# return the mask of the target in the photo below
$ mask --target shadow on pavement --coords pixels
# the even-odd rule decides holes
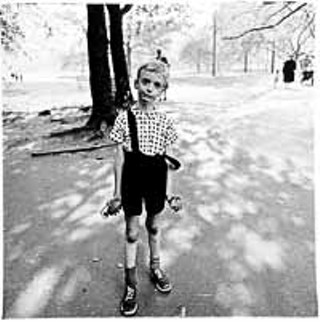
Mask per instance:
[[[184,209],[181,215],[170,214],[168,209],[163,217],[163,263],[176,286],[170,296],[163,296],[155,292],[147,276],[148,251],[141,242],[139,250],[140,316],[179,316],[184,307],[187,316],[317,316],[315,268],[314,196],[312,180],[301,173],[298,166],[288,159],[277,163],[267,155],[258,155],[226,138],[209,124],[205,113],[194,122],[187,113],[183,118],[179,157],[184,161],[184,168],[178,177],[177,190],[184,198]],[[32,159],[28,158],[7,160],[4,164],[4,237],[4,318],[57,317],[94,317],[119,316],[118,307],[123,288],[123,221],[121,216],[105,220],[98,213],[107,197],[111,195],[113,188],[112,151],[101,150],[97,152]],[[146,234],[142,232],[142,241],[146,242]]]

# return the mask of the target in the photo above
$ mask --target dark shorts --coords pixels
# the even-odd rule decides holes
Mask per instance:
[[[144,199],[147,213],[148,216],[157,214],[162,211],[165,205],[167,174],[167,164],[164,158],[160,155],[154,156],[150,156],[140,153],[125,152],[125,159],[123,167],[121,189],[122,203],[125,215],[126,216],[139,216],[142,212],[142,204]]]

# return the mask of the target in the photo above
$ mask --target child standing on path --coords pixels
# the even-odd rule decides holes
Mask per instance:
[[[139,217],[142,212],[142,206],[144,202],[147,215],[145,225],[147,230],[150,254],[150,276],[156,287],[161,293],[170,293],[172,286],[166,274],[160,267],[160,237],[159,220],[160,214],[164,208],[166,199],[171,208],[176,211],[181,207],[180,198],[171,194],[171,181],[165,156],[169,148],[177,140],[177,134],[172,122],[165,113],[156,110],[155,103],[167,86],[167,73],[166,66],[160,62],[151,62],[139,67],[137,74],[137,78],[134,84],[138,94],[138,100],[129,110],[118,115],[109,137],[118,144],[115,161],[115,189],[112,203],[116,208],[121,205],[124,211],[126,228],[125,253],[125,291],[120,306],[120,312],[125,316],[132,316],[136,314],[138,309],[137,296],[137,280],[136,263],[139,229]],[[132,116],[135,120],[135,126],[132,126]]]

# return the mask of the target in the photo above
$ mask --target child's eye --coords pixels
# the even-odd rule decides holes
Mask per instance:
[[[146,78],[142,78],[141,83],[144,85],[146,85],[150,83],[150,80]]]
[[[155,88],[157,88],[158,89],[162,87],[162,84],[159,82],[155,82],[154,84]]]

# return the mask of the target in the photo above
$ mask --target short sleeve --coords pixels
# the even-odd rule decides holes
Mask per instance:
[[[113,127],[109,135],[110,138],[113,142],[118,143],[123,143],[125,140],[125,113],[120,113],[122,114],[118,115],[116,119]]]
[[[177,132],[174,126],[172,119],[168,118],[167,120],[166,137],[166,146],[172,145],[178,138]]]

